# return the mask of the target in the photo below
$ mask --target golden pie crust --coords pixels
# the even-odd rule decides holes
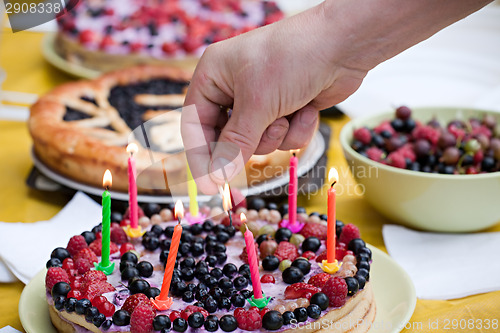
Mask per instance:
[[[129,155],[125,149],[131,129],[108,100],[111,89],[116,86],[125,85],[162,78],[177,81],[189,82],[192,72],[181,69],[167,66],[142,65],[106,74],[94,80],[78,81],[61,85],[42,97],[32,106],[28,125],[34,144],[34,153],[39,161],[58,174],[75,181],[95,187],[102,187],[102,178],[105,170],[109,168],[113,176],[112,191],[128,192],[128,181],[127,162]],[[135,158],[139,177],[137,182],[139,194],[165,195],[169,193],[169,186],[164,180],[165,173],[172,179],[186,179],[185,155],[180,154],[164,153],[141,147]],[[276,151],[268,155],[253,156],[246,166],[247,182],[253,185],[286,172],[289,164],[290,151]],[[183,94],[167,95],[158,95],[140,94],[133,97],[136,103],[148,106],[167,103],[181,104],[184,98]],[[67,106],[87,115],[87,119],[68,121],[64,121]],[[177,135],[171,135],[177,132],[160,128],[156,131],[168,136],[161,142],[166,145],[181,138]],[[152,118],[165,110],[150,110],[142,115],[144,121]],[[179,113],[170,112],[169,118],[173,125],[180,118]],[[80,99],[83,97],[92,98],[95,103]],[[163,162],[151,165],[151,160]],[[242,186],[247,184],[232,184],[236,186]],[[106,129],[110,125],[114,130]]]

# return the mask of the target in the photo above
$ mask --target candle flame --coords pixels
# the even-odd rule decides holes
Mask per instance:
[[[175,213],[175,218],[180,219],[182,219],[184,216],[184,208],[181,200],[178,200],[175,205],[175,209],[174,207]]]
[[[226,183],[224,187],[224,188],[222,196],[223,206],[224,211],[229,211],[231,208],[232,210],[231,197],[228,183]]]
[[[112,177],[111,173],[109,169],[106,169],[106,170],[103,177],[103,187],[106,188],[111,187],[112,185]]]
[[[137,153],[138,152],[138,148],[137,144],[133,143],[131,143],[127,146],[126,150],[128,154],[132,155]]]
[[[334,184],[339,181],[339,176],[338,172],[335,168],[331,168],[328,175],[329,183]]]
[[[247,219],[245,214],[243,212],[242,214],[241,212],[240,217],[241,222],[246,224]]]
[[[222,186],[220,185],[218,185],[219,195],[220,193],[221,198],[225,197],[224,196],[224,190]]]

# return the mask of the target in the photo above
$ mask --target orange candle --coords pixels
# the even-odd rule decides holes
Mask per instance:
[[[182,226],[180,225],[180,221],[183,217],[184,209],[181,201],[180,200],[176,202],[175,209],[175,215],[179,222],[175,227],[171,242],[169,253],[166,264],[164,276],[161,289],[160,294],[157,299],[161,301],[165,301],[168,297],[169,290],[172,276],[175,265],[178,249],[182,232]]]
[[[336,191],[334,187],[335,184],[338,180],[338,173],[336,168],[330,169],[328,178],[330,183],[332,184],[328,192],[327,230],[327,263],[334,263],[336,259],[335,255],[336,251],[336,244],[335,240],[336,236]]]

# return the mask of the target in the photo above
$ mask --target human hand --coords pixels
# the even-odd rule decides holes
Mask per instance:
[[[308,28],[307,21],[314,17],[318,20],[322,15],[320,10],[311,11],[210,46],[206,51],[198,64],[186,97],[185,105],[195,105],[197,111],[183,112],[181,130],[191,170],[201,190],[206,193],[216,193],[218,184],[222,184],[241,171],[252,154],[266,154],[278,149],[286,150],[304,147],[312,137],[318,125],[318,111],[341,102],[358,88],[366,71],[350,69],[331,61],[330,47],[318,48],[325,43],[320,33]],[[207,142],[218,142],[213,151],[194,147],[206,146]],[[200,177],[224,166],[224,174],[214,171],[210,177]],[[228,117],[225,107],[232,108],[232,115]]]

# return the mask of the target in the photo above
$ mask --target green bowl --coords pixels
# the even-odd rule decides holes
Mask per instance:
[[[453,175],[433,174],[402,169],[381,164],[359,154],[350,145],[353,138],[353,131],[357,128],[365,126],[373,128],[385,120],[394,119],[394,110],[381,114],[373,115],[353,120],[344,126],[340,134],[340,141],[351,172],[364,191],[364,197],[375,209],[392,221],[422,230],[442,232],[468,232],[481,230],[492,226],[500,222],[500,172],[472,175]],[[481,117],[485,114],[494,115],[500,125],[500,114],[491,111],[463,108],[428,107],[426,108],[414,108],[412,116],[415,120],[426,122],[435,117],[440,123],[444,124],[453,119],[461,119],[465,120],[471,117]]]

